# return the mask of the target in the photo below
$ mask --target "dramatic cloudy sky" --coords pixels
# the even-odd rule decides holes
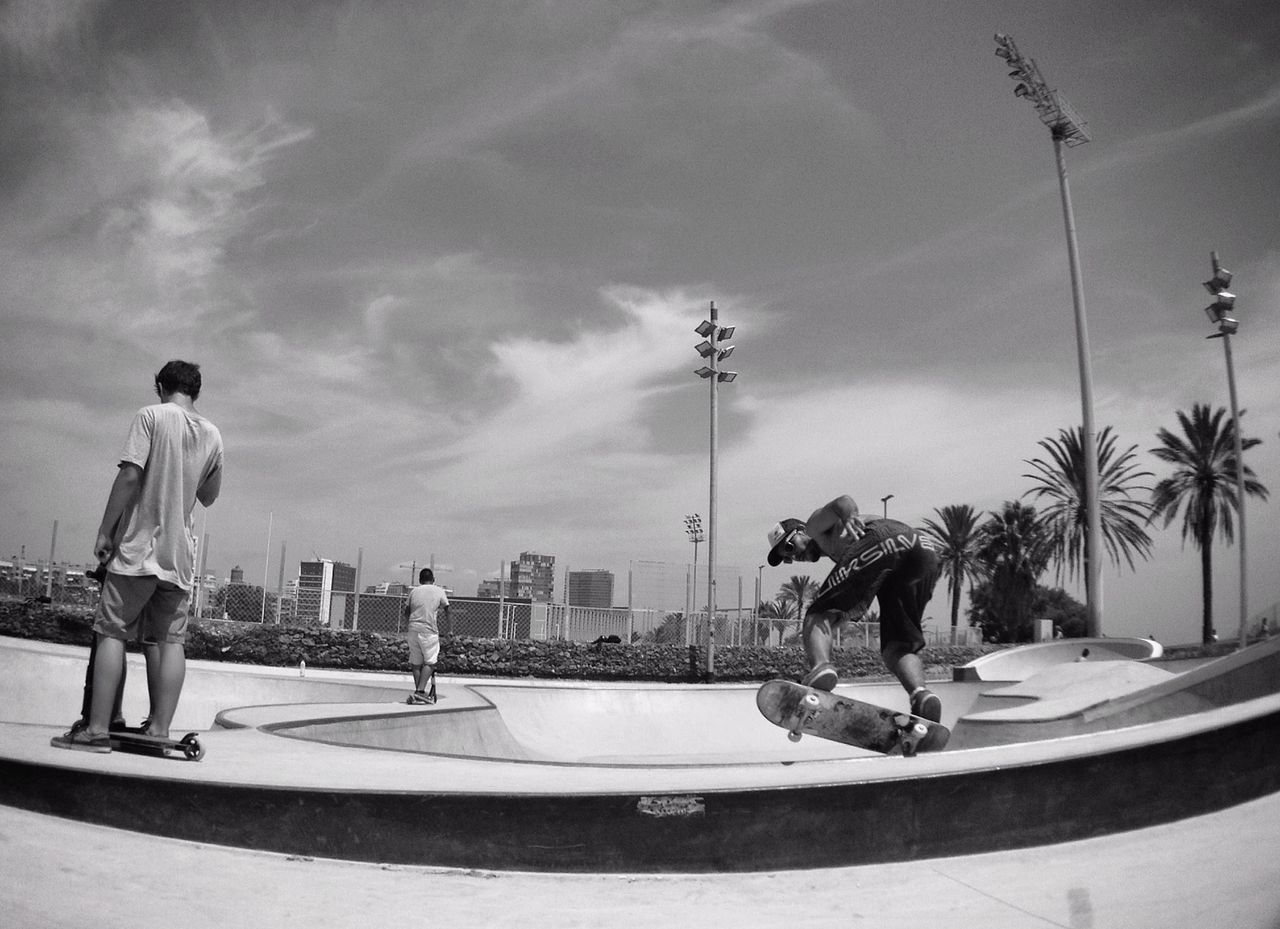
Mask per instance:
[[[460,595],[526,549],[556,556],[558,566],[626,571],[631,561],[690,561],[682,516],[708,510],[708,392],[693,347],[711,300],[735,327],[737,381],[721,389],[718,562],[740,567],[753,587],[769,524],[849,492],[866,508],[916,522],[949,503],[989,510],[1024,493],[1038,440],[1081,422],[1080,394],[1061,203],[1049,135],[994,55],[993,32],[1007,32],[1088,120],[1093,142],[1068,151],[1090,328],[1098,426],[1111,425],[1158,477],[1153,436],[1195,401],[1228,405],[1223,352],[1203,314],[1211,248],[1235,274],[1242,328],[1233,346],[1247,434],[1265,439],[1250,463],[1280,493],[1280,15],[1273,3],[1146,0],[624,2],[13,2],[0,6],[0,424],[0,554],[46,555],[57,519],[59,559],[87,560],[128,421],[168,357],[195,359],[205,372],[200,408],[222,428],[228,450],[222,499],[196,522],[210,537],[210,568],[276,579],[281,542],[291,565],[314,554],[363,564],[365,583],[407,577],[396,565],[433,558]],[[1191,641],[1199,634],[1199,565],[1174,528],[1156,531],[1156,556],[1133,572],[1106,569],[1104,631]],[[1280,599],[1276,502],[1250,505],[1251,605],[1261,611]],[[1218,545],[1214,552],[1219,628],[1237,623],[1237,550]],[[765,570],[769,594],[795,570]]]

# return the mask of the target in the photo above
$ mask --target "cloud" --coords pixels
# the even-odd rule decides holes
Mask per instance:
[[[13,0],[0,7],[0,46],[5,48],[20,61],[25,68],[47,73],[59,71],[66,67],[69,48],[83,39],[81,28],[86,25],[102,4],[101,0]]]
[[[582,327],[569,339],[557,342],[525,336],[500,336],[492,347],[492,364],[487,376],[505,385],[509,395],[501,407],[449,441],[423,451],[420,461],[437,463],[421,479],[434,485],[460,488],[448,507],[460,511],[501,508],[527,502],[532,488],[542,506],[566,508],[566,518],[579,508],[595,506],[628,471],[632,482],[660,474],[664,456],[654,453],[643,421],[652,402],[672,389],[667,382],[674,373],[691,364],[692,330],[705,302],[681,293],[662,294],[615,287],[601,297],[624,317],[622,324],[610,329]]]
[[[219,266],[229,242],[248,225],[252,207],[247,195],[263,185],[265,163],[283,148],[307,139],[311,132],[271,120],[247,133],[214,132],[206,115],[179,100],[165,105],[137,108],[108,127],[120,168],[128,170],[129,186],[108,210],[104,233],[124,235],[132,251],[152,272],[160,289],[182,289],[203,283]]]

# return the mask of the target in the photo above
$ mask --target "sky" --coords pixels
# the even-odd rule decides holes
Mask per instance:
[[[794,573],[825,574],[821,564],[763,569],[768,527],[847,492],[866,510],[917,523],[949,504],[992,510],[1027,493],[1038,442],[1082,422],[1081,389],[1060,186],[1050,136],[995,54],[994,32],[1008,33],[1087,122],[1092,142],[1065,150],[1079,245],[1097,428],[1109,425],[1155,481],[1169,472],[1148,451],[1194,402],[1229,408],[1224,348],[1205,316],[1211,249],[1234,274],[1240,332],[1231,342],[1245,434],[1264,440],[1246,459],[1266,486],[1280,492],[1280,9],[1269,3],[1136,0],[921,2],[310,2],[14,0],[0,7],[0,555],[87,562],[131,415],[153,399],[152,376],[171,357],[200,363],[205,385],[196,406],[219,426],[227,448],[222,498],[194,517],[213,571],[274,585],[312,556],[361,564],[363,584],[409,579],[406,565],[431,561],[459,596],[525,550],[554,555],[558,568],[614,570],[620,601],[634,562],[690,563],[685,514],[710,514],[710,390],[694,348],[712,303],[733,334],[735,381],[718,387],[716,560],[772,594]],[[1178,522],[1154,526],[1152,559],[1103,571],[1103,632],[1179,643],[1199,640],[1201,570]],[[1255,614],[1280,601],[1276,500],[1247,506],[1248,605]],[[1239,550],[1217,539],[1213,551],[1215,621],[1227,633],[1239,624]],[[940,584],[929,613],[944,622],[949,609]]]

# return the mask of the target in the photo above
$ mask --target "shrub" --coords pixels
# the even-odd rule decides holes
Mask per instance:
[[[594,644],[564,641],[507,640],[443,635],[438,672],[448,675],[574,680],[692,682],[704,679],[705,650],[672,644]],[[193,621],[188,628],[186,655],[193,659],[282,667],[293,666],[304,660],[309,667],[359,670],[408,671],[408,649],[403,637],[370,632],[334,630],[318,626],[281,626],[231,621]],[[0,605],[0,635],[88,647],[92,638],[92,615],[82,609],[15,602]],[[796,679],[807,669],[802,647],[718,646],[715,653],[716,681],[761,681],[776,677]],[[859,647],[835,648],[832,657],[843,678],[888,678],[877,651]],[[950,677],[950,670],[996,648],[938,646],[924,652],[930,676]]]

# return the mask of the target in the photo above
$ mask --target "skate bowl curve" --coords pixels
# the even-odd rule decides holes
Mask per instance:
[[[38,812],[144,832],[288,854],[383,862],[541,871],[690,872],[771,870],[898,861],[1020,848],[1118,832],[1195,816],[1280,791],[1280,770],[1269,747],[1280,734],[1280,695],[1262,683],[1276,678],[1277,641],[1180,675],[1085,669],[1029,677],[1003,705],[982,682],[937,685],[958,739],[967,729],[1000,731],[1008,723],[974,720],[989,712],[1019,711],[1018,726],[1041,726],[1020,742],[970,740],[969,747],[913,758],[873,756],[809,739],[792,746],[783,731],[757,717],[752,685],[550,685],[538,682],[442,680],[437,706],[404,706],[409,676],[333,675],[215,666],[197,668],[224,705],[200,735],[208,753],[201,763],[58,751],[47,742],[61,728],[46,721],[66,700],[67,686],[29,668],[0,734],[0,802]],[[67,652],[0,641],[0,673]],[[1090,714],[1115,721],[1100,730],[1066,735],[1061,727]],[[902,691],[854,685],[856,696],[893,706]],[[241,703],[242,692],[263,702]]]
[[[1103,637],[1062,639],[1031,644],[1002,650],[983,656],[954,669],[953,678],[957,681],[1020,681],[1052,665],[1084,661],[1140,661],[1157,659],[1163,655],[1163,646],[1153,639],[1133,637]]]

